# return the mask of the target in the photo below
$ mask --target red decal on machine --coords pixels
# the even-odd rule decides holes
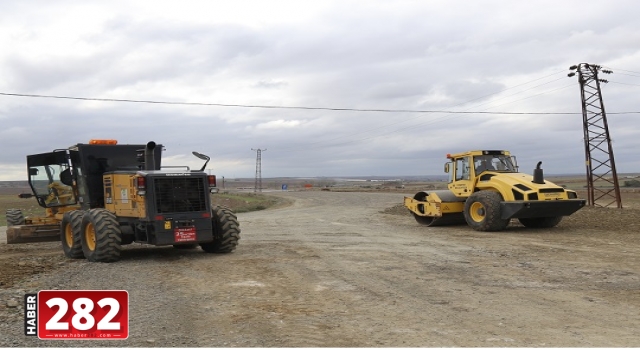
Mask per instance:
[[[180,227],[174,229],[175,242],[183,242],[196,241],[196,228],[194,227]]]

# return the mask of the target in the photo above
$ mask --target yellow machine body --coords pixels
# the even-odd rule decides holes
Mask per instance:
[[[515,160],[508,151],[493,151],[480,150],[448,155],[450,162],[445,164],[445,172],[451,174],[447,190],[427,191],[418,192],[414,197],[404,197],[404,205],[414,216],[419,223],[429,226],[469,222],[469,215],[464,216],[467,200],[477,192],[490,191],[500,194],[491,196],[501,200],[493,206],[499,206],[499,220],[507,220],[513,218],[524,218],[525,222],[532,218],[555,218],[569,215],[584,206],[585,201],[577,198],[576,192],[562,187],[543,179],[540,162],[533,176],[518,172]],[[470,206],[481,211],[475,218],[484,218],[484,205]]]
[[[451,196],[451,192],[445,191],[433,191],[429,192],[422,192],[424,195],[424,200],[416,200],[410,197],[405,197],[405,206],[412,212],[418,213],[423,216],[441,217],[445,214],[459,213],[463,211],[464,201],[463,201]]]
[[[129,173],[118,174],[117,172],[103,175],[105,205],[105,209],[113,213],[119,217],[142,218],[146,217],[146,210],[144,198],[140,195],[136,184],[140,175]]]
[[[60,223],[65,212],[79,209],[79,206],[64,206],[55,208],[45,208],[45,216],[26,217],[23,225],[12,226],[8,226],[6,232],[7,240],[7,244],[30,243],[41,242],[60,241]]]
[[[92,262],[114,262],[120,259],[122,246],[136,242],[158,246],[173,246],[177,249],[189,249],[199,247],[206,253],[229,253],[237,248],[240,231],[236,215],[228,208],[212,204],[211,193],[217,192],[216,177],[203,171],[211,157],[197,152],[191,153],[205,162],[200,170],[192,170],[187,166],[161,166],[163,146],[150,141],[145,144],[128,144],[118,145],[116,140],[91,140],[88,144],[78,143],[66,149],[55,149],[50,152],[27,155],[28,182],[32,193],[19,194],[19,198],[34,198],[46,212],[45,216],[37,218],[25,218],[21,209],[11,208],[6,210],[8,243],[59,241],[65,256],[72,259],[84,258]]]

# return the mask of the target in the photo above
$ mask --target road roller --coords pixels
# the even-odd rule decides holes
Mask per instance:
[[[412,197],[404,197],[404,206],[411,212],[418,223],[428,226],[436,226],[468,223],[476,231],[500,231],[505,229],[514,218],[527,228],[550,228],[559,224],[564,216],[568,216],[585,206],[587,200],[578,198],[577,193],[544,179],[540,161],[531,175],[519,172],[516,157],[505,150],[477,150],[454,154],[447,154],[448,161],[444,167],[444,171],[449,174],[448,190],[429,190],[419,192]]]

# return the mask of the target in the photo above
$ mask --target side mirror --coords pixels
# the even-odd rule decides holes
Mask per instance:
[[[39,174],[39,170],[36,168],[29,168],[29,176],[37,176]]]
[[[200,171],[204,171],[210,159],[210,157],[206,155],[202,154],[198,152],[193,151],[192,154],[200,159],[205,160],[205,162]]]
[[[445,173],[449,173],[450,171],[450,163],[445,163],[444,167],[444,171]]]

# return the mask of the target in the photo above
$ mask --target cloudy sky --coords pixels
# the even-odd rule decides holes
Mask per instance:
[[[209,170],[227,178],[255,176],[256,149],[267,149],[262,155],[262,176],[381,176],[442,174],[446,154],[474,149],[508,149],[517,155],[521,170],[528,172],[541,160],[546,173],[585,173],[580,91],[576,77],[566,77],[571,65],[586,62],[612,69],[603,91],[618,173],[640,172],[640,114],[618,112],[640,112],[640,2],[634,1],[333,1],[0,1],[0,147],[0,180],[26,180],[25,156],[87,142],[93,138],[117,139],[121,143],[144,143],[153,140],[166,146],[164,165],[188,165],[195,169],[203,163],[191,155],[192,150],[211,155]],[[14,94],[182,103],[169,104],[21,97]],[[543,113],[550,114],[501,114],[492,112]],[[254,106],[314,108],[260,108]]]

